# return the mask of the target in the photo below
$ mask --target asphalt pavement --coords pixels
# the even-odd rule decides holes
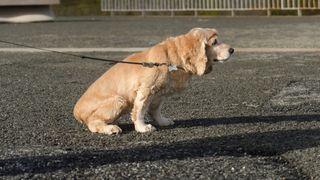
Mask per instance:
[[[168,98],[162,111],[165,116],[174,120],[176,125],[164,128],[158,128],[155,132],[143,134],[135,132],[129,116],[121,117],[120,124],[123,134],[112,136],[90,133],[86,127],[76,121],[72,115],[73,106],[88,86],[111,66],[106,63],[80,59],[52,53],[8,52],[0,50],[0,179],[125,179],[320,179],[320,52],[240,52],[236,52],[229,62],[214,64],[212,73],[201,77],[194,77],[189,86],[183,93]],[[196,17],[101,17],[99,18],[61,18],[52,23],[10,24],[0,24],[0,39],[42,47],[52,48],[149,47],[169,37],[184,33],[193,27],[213,27],[219,29],[220,39],[236,48],[320,48],[320,17],[220,17],[216,18]],[[82,52],[82,54],[120,60],[131,53],[125,52]],[[0,49],[14,47],[0,43]]]

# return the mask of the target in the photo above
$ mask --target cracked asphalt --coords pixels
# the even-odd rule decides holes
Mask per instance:
[[[167,128],[159,128],[153,133],[142,134],[135,132],[128,116],[121,117],[120,126],[123,130],[122,135],[110,136],[91,133],[72,117],[72,108],[77,100],[91,83],[110,67],[107,63],[79,59],[62,55],[49,53],[5,52],[1,51],[0,59],[0,179],[166,179],[320,179],[320,52],[236,52],[229,62],[214,64],[212,73],[201,77],[194,77],[189,86],[183,93],[168,98],[162,110],[163,114],[175,121],[175,125]],[[219,30],[221,39],[235,47],[250,48],[320,48],[320,17],[220,17],[216,18],[196,17],[112,17],[114,18],[61,18],[52,23],[12,24],[0,24],[0,39],[42,47],[149,47],[169,37],[184,33],[193,27],[214,27]],[[120,60],[130,54],[122,52],[92,52],[83,54]],[[13,46],[0,44],[0,48]]]

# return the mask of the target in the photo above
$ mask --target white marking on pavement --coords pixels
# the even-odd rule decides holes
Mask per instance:
[[[242,52],[320,52],[320,48],[235,48],[235,51]]]
[[[122,47],[124,48],[118,47],[120,48],[112,47],[108,47],[104,48],[42,48],[45,49],[63,52],[137,52],[142,51],[147,49],[148,48],[142,47]],[[249,52],[256,53],[254,52],[260,53],[281,52],[320,52],[320,48],[235,48],[235,52]],[[27,48],[0,48],[0,52],[28,52],[32,53],[41,52],[45,52],[42,50]]]
[[[288,106],[301,105],[299,104],[309,103],[309,105],[312,101],[319,102],[320,102],[320,94],[316,92],[311,90],[303,85],[292,85],[288,87],[285,87],[275,96],[271,99],[271,101],[273,105]]]

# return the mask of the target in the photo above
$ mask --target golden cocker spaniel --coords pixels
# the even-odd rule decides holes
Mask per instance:
[[[203,28],[194,28],[187,33],[176,37],[172,37],[142,52],[131,55],[122,61],[163,63],[177,66],[178,69],[171,71],[169,66],[147,67],[136,65],[119,63],[113,66],[91,85],[78,101],[74,108],[74,115],[77,120],[86,124],[91,132],[110,134],[117,134],[123,132],[115,121],[122,115],[131,111],[131,118],[134,124],[135,130],[139,132],[147,132],[154,131],[155,127],[150,124],[146,124],[144,118],[146,113],[149,113],[154,120],[155,124],[159,126],[168,126],[175,123],[171,120],[166,118],[161,115],[161,106],[165,97],[175,92],[178,92],[184,89],[192,75],[196,75],[201,76],[211,71],[213,61],[224,61],[228,59],[235,50],[228,45],[218,41],[218,34],[215,29]]]

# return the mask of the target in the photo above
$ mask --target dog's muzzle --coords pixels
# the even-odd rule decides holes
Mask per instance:
[[[229,56],[225,59],[220,60],[216,59],[212,60],[215,62],[222,62],[228,60],[235,51],[235,49],[233,48],[229,48],[228,50]]]

